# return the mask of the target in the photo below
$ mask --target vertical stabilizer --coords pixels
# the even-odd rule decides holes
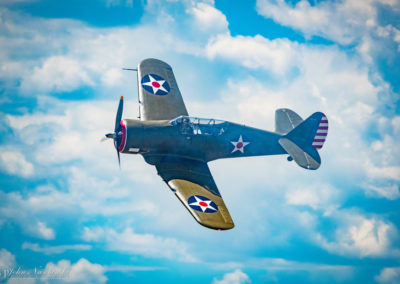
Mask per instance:
[[[283,108],[281,109],[277,109],[275,112],[275,132],[282,134],[287,134],[300,124],[303,120],[298,114],[291,110],[289,109]]]
[[[317,149],[321,149],[327,136],[328,128],[328,121],[326,116],[320,112],[316,112],[283,137],[278,141],[285,150],[295,161],[301,167],[308,169],[317,169],[320,165],[321,161]]]

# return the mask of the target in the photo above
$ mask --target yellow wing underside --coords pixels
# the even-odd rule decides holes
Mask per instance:
[[[214,229],[223,230],[232,229],[234,225],[233,221],[225,204],[221,197],[213,194],[209,191],[203,187],[199,185],[189,181],[181,179],[173,179],[168,182],[169,187],[173,190],[178,198],[188,210],[196,220],[197,222],[206,227]],[[194,206],[190,206],[188,202],[189,198],[193,196],[201,196],[206,198],[214,202],[217,206],[217,211],[208,213],[201,210],[197,210],[193,208],[201,208]]]

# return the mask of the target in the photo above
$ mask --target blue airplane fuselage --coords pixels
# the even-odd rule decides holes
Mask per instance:
[[[193,123],[186,124],[182,123],[175,124],[168,121],[145,121],[125,119],[124,121],[125,127],[121,150],[122,153],[141,154],[148,157],[153,157],[145,160],[153,165],[152,159],[156,162],[158,156],[173,156],[204,161],[206,162],[218,159],[228,158],[283,154],[287,154],[278,142],[282,135],[276,133],[225,121],[219,124],[212,124],[213,120],[209,120],[209,124]]]

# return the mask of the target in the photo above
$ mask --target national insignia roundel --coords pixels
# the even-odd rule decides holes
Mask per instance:
[[[147,91],[153,94],[162,96],[168,94],[170,90],[170,87],[167,81],[163,78],[162,77],[155,74],[148,74],[144,76],[143,75],[141,82],[142,87]]]
[[[188,198],[188,205],[194,210],[206,213],[214,213],[218,211],[218,207],[214,202],[207,198],[199,195],[194,195]]]

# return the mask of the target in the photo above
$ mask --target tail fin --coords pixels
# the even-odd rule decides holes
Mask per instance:
[[[282,134],[286,134],[288,133],[300,124],[303,120],[298,114],[291,110],[289,109],[284,108],[280,109],[275,110],[275,132]]]
[[[286,135],[279,139],[279,143],[294,160],[300,166],[307,169],[316,169],[320,167],[321,160],[317,150],[322,148],[326,138],[328,130],[328,121],[325,115],[320,112],[316,112],[296,127]]]

